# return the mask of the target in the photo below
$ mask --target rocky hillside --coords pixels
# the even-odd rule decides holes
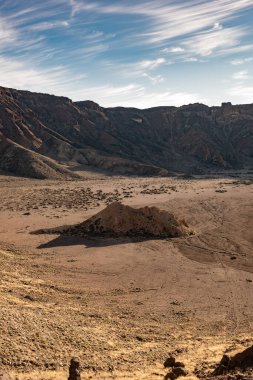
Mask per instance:
[[[131,108],[103,108],[91,101],[73,102],[67,98],[10,89],[0,87],[0,170],[24,176],[39,178],[59,178],[76,177],[75,171],[82,168],[98,170],[112,174],[137,175],[165,175],[172,172],[193,173],[202,173],[206,171],[252,167],[253,161],[253,104],[233,106],[228,102],[220,107],[209,107],[199,104],[178,107],[160,107],[143,110]]]

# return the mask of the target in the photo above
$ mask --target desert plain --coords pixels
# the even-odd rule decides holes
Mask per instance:
[[[230,175],[221,176],[186,178],[175,177],[151,178],[108,177],[100,174],[86,174],[85,179],[68,181],[36,180],[0,175],[0,263],[1,267],[0,290],[0,371],[7,372],[19,379],[56,380],[67,379],[67,369],[70,358],[77,355],[82,365],[82,379],[163,379],[167,372],[162,365],[170,353],[185,364],[189,375],[184,379],[197,379],[206,376],[220,360],[224,352],[229,354],[252,345],[253,315],[253,197],[252,174]],[[33,234],[38,230],[80,223],[115,201],[135,207],[154,206],[173,213],[186,221],[192,231],[188,236],[171,239],[93,238],[81,238],[56,234]]]

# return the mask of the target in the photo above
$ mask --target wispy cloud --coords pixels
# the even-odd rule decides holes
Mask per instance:
[[[11,24],[17,28],[26,28],[26,26],[34,25],[46,22],[50,23],[67,21],[71,19],[70,15],[70,11],[66,7],[66,0],[56,0],[36,2],[31,0],[27,0],[21,3],[16,2],[12,8],[8,0],[2,0],[3,2],[2,9],[0,9],[5,16],[7,21]]]
[[[80,57],[81,58],[86,58],[94,56],[96,56],[108,50],[109,48],[109,46],[105,44],[100,44],[96,45],[96,44],[94,45],[81,47],[79,48],[75,51],[76,55]]]
[[[5,58],[0,56],[0,64],[1,68],[0,75],[0,82],[2,86],[8,87],[12,87],[15,82],[15,88],[26,90],[37,91],[41,92],[67,96],[74,100],[93,99],[105,106],[136,106],[144,108],[161,105],[179,105],[182,101],[186,103],[191,102],[199,101],[200,97],[194,93],[188,93],[184,92],[180,93],[167,91],[160,93],[152,92],[144,86],[137,83],[130,83],[126,85],[118,86],[110,84],[98,86],[91,86],[85,81],[86,75],[79,75],[73,76],[65,67],[56,67],[48,69],[43,69],[31,67],[28,62],[11,60]],[[148,79],[154,82],[161,82],[162,78],[158,75],[153,77],[146,74]]]
[[[146,107],[157,105],[179,104],[198,101],[204,102],[204,94],[209,94],[213,85],[212,81],[217,71],[217,87],[222,83],[222,79],[227,78],[227,84],[222,84],[223,88],[212,90],[217,94],[220,90],[225,92],[233,79],[238,89],[244,80],[251,81],[249,62],[253,61],[251,50],[253,52],[252,31],[248,16],[253,10],[252,0],[186,0],[182,1],[168,0],[143,0],[139,2],[132,0],[54,0],[36,1],[32,0],[18,1],[1,0],[0,5],[0,85],[53,93],[80,99],[91,98],[105,105],[126,105]],[[212,73],[211,68],[214,58],[219,70]],[[231,63],[225,68],[223,56],[233,56],[226,61]],[[246,70],[233,70],[233,66],[245,65]],[[202,91],[202,97],[196,93]],[[196,77],[201,79],[196,84]]]
[[[173,55],[173,59],[177,61],[181,60],[185,62],[203,62],[203,58],[207,59],[208,58],[224,55],[233,54],[244,51],[253,50],[253,44],[241,44],[241,40],[246,36],[248,32],[247,28],[240,27],[236,26],[227,28],[223,28],[221,24],[215,23],[213,27],[207,30],[182,38],[179,45],[165,48],[162,51],[163,53]]]
[[[211,27],[215,31],[222,30],[221,23],[236,17],[239,11],[244,10],[252,6],[252,0],[238,0],[222,1],[218,0],[204,1],[197,1],[190,0],[177,3],[168,2],[163,0],[151,1],[144,1],[140,3],[130,4],[125,1],[118,1],[117,4],[105,4],[105,2],[98,2],[70,0],[72,8],[72,14],[76,14],[80,12],[95,12],[105,14],[109,14],[138,15],[148,19],[148,27],[144,33],[139,35],[139,41],[143,43],[152,43],[161,44],[173,38],[205,30]]]
[[[230,63],[235,66],[242,65],[246,63],[250,63],[249,62],[253,61],[253,57],[250,57],[246,58],[239,58],[231,60],[231,62]]]
[[[57,27],[64,27],[68,26],[68,21],[42,21],[36,18],[37,12],[42,17],[44,11],[38,12],[40,7],[39,5],[38,8],[34,7],[26,8],[21,11],[17,11],[12,13],[7,12],[6,14],[0,12],[0,44],[1,54],[12,55],[16,55],[28,50],[32,52],[38,49],[42,50],[43,48],[48,49],[46,45],[46,37],[40,33]],[[51,13],[46,12],[46,16]]]
[[[156,58],[158,59],[150,60],[145,60],[141,61],[136,64],[137,68],[139,66],[140,69],[146,69],[151,70],[155,69],[166,62],[167,61],[163,58]]]
[[[48,69],[41,69],[32,65],[28,62],[10,59],[0,56],[0,82],[1,86],[12,87],[19,89],[50,93],[54,92],[55,94],[62,95],[69,85],[76,86],[80,80],[85,78],[85,74],[72,76],[69,71],[63,67],[58,66]]]
[[[87,92],[91,97],[91,99],[95,99],[103,106],[111,106],[115,107],[118,106],[133,107],[146,108],[158,106],[164,106],[173,105],[177,106],[183,104],[195,103],[200,101],[200,97],[197,93],[177,92],[174,93],[168,90],[161,92],[153,92],[143,86],[135,84],[131,84],[122,87],[120,86],[114,86],[110,85],[86,88],[85,90],[81,90],[73,93],[73,99],[78,100],[87,98]]]
[[[70,26],[70,22],[66,20],[64,21],[47,22],[43,22],[32,25],[29,27],[30,31],[44,31],[53,29],[58,28],[66,28]]]
[[[160,75],[152,76],[146,73],[142,73],[144,74],[142,76],[150,80],[153,85],[154,85],[164,82],[164,77]]]
[[[231,98],[234,103],[252,103],[253,95],[253,85],[250,86],[238,85],[233,87],[228,91],[228,96]]]
[[[224,55],[227,51],[229,53],[231,48],[241,48],[240,39],[246,35],[247,31],[240,27],[231,27],[226,29],[219,29],[215,28],[209,31],[202,32],[185,40],[182,45],[187,52],[193,53],[197,55],[206,57],[207,56],[219,54],[222,52]]]
[[[247,70],[243,70],[238,72],[237,72],[233,74],[233,79],[242,81],[248,79],[249,77],[249,72]]]
[[[6,22],[1,16],[0,18],[0,48],[3,48],[16,41],[17,39],[17,31]]]
[[[204,62],[204,61],[198,58],[194,57],[184,57],[183,60],[185,62],[194,62],[192,63],[200,62]]]
[[[184,48],[179,46],[177,46],[173,47],[175,46],[168,48],[164,48],[162,51],[162,52],[167,54],[168,53],[182,53],[186,50]]]
[[[163,66],[172,64],[172,62],[160,57],[160,58],[149,59],[145,59],[138,61],[127,63],[120,61],[105,61],[104,64],[108,71],[115,70],[115,75],[118,74],[123,78],[127,78],[129,81],[131,77],[132,78],[136,79],[144,77],[148,78],[153,83],[162,83],[158,79],[158,75],[154,73],[160,69]],[[151,78],[150,72],[153,72],[152,76],[153,80]]]
[[[216,56],[228,55],[232,55],[241,53],[251,51],[253,50],[253,44],[245,44],[243,45],[239,45],[229,48],[228,47],[221,49],[220,50],[216,52]]]

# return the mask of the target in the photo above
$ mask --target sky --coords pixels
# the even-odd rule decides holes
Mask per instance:
[[[234,104],[243,103],[253,103],[253,0],[86,0],[0,0],[0,86],[70,97],[74,101],[90,99],[105,107],[119,106],[145,108],[156,106],[176,106],[198,102],[210,105],[218,105],[222,102],[230,101]]]

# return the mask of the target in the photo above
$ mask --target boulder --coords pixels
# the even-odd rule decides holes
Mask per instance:
[[[78,358],[72,358],[70,362],[69,371],[69,375],[68,380],[81,380],[81,376],[80,363]]]
[[[182,362],[178,361],[176,361],[174,365],[174,367],[179,367],[184,368],[185,366],[186,365]]]
[[[187,372],[184,368],[180,367],[174,367],[172,371],[175,376],[175,378],[177,378],[183,376],[187,376]]]
[[[229,368],[239,368],[244,369],[249,368],[253,368],[253,346],[251,346],[243,351],[238,353],[230,359],[229,364]]]
[[[223,355],[222,359],[213,372],[213,376],[218,376],[229,373],[231,371],[238,369],[244,370],[251,369],[253,368],[253,346],[252,346],[238,353],[231,357],[227,355]]]
[[[172,367],[174,366],[176,361],[175,357],[171,356],[170,356],[165,360],[164,365],[164,367],[167,368]]]

